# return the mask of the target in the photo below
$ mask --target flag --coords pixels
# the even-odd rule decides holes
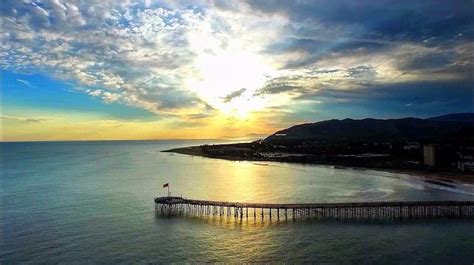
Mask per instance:
[[[163,185],[163,188],[169,187],[169,183],[167,183]]]

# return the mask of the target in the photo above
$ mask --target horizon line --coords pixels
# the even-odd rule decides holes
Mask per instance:
[[[225,140],[229,141],[233,140],[246,139],[261,139],[258,137],[237,137],[233,138],[180,138],[158,139],[95,139],[83,140],[79,139],[75,140],[76,139],[68,140],[22,140],[6,141],[0,140],[0,143],[28,143],[51,142],[108,142],[131,141],[206,141]]]

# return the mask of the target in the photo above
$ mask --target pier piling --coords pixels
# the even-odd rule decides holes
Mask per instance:
[[[321,218],[343,220],[362,220],[377,219],[396,220],[422,218],[447,217],[452,218],[470,218],[474,217],[474,201],[431,201],[409,202],[368,202],[346,203],[288,204],[246,203],[216,201],[194,200],[178,197],[160,197],[155,199],[155,212],[162,215],[186,215],[203,217],[204,216],[225,216],[229,217],[233,214],[235,218],[243,219],[245,207],[245,216],[248,220],[249,212],[249,208],[253,208],[253,215],[255,220],[257,216],[257,209],[261,209],[261,219],[264,220],[264,216],[268,215],[270,222],[272,219],[272,211],[276,209],[276,219],[280,220],[280,210],[284,210],[284,216],[286,221],[288,218],[288,211],[291,211],[291,215],[293,219],[302,218]]]

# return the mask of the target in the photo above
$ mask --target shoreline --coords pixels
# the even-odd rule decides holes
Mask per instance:
[[[408,175],[423,180],[430,182],[431,181],[439,182],[440,185],[452,183],[453,184],[469,184],[474,185],[474,174],[470,173],[464,173],[455,171],[426,169],[422,168],[403,168],[391,167],[363,166],[341,163],[337,163],[299,162],[290,160],[278,159],[264,159],[260,158],[258,159],[250,157],[239,157],[227,155],[217,156],[219,155],[209,155],[203,152],[201,146],[189,146],[191,147],[178,148],[160,151],[161,152],[172,153],[216,159],[221,159],[231,161],[265,162],[273,162],[294,164],[307,165],[316,165],[340,168],[364,170],[370,170]]]

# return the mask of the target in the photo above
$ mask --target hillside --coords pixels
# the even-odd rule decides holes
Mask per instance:
[[[431,167],[426,167],[423,162],[424,157],[423,148],[424,144],[437,144],[436,163],[436,171],[445,170],[456,172],[456,161],[474,156],[474,114],[463,114],[452,114],[425,119],[415,118],[389,119],[367,119],[357,120],[351,119],[333,120],[297,125],[277,132],[263,140],[244,143],[196,146],[169,150],[165,152],[174,152],[184,154],[234,160],[271,161],[295,163],[328,164],[332,165],[353,166],[369,168],[393,168],[407,170],[435,170]]]
[[[428,120],[439,121],[461,122],[464,123],[474,124],[474,113],[452,113],[454,114],[450,114],[439,116],[428,118]]]
[[[351,142],[387,142],[410,141],[443,142],[461,138],[470,138],[469,134],[472,130],[474,126],[474,113],[462,113],[460,114],[452,114],[425,119],[415,118],[389,119],[385,120],[379,119],[367,119],[357,120],[351,119],[337,120],[333,120],[297,125],[277,132],[265,139],[266,143],[280,143],[307,140],[332,143]]]

